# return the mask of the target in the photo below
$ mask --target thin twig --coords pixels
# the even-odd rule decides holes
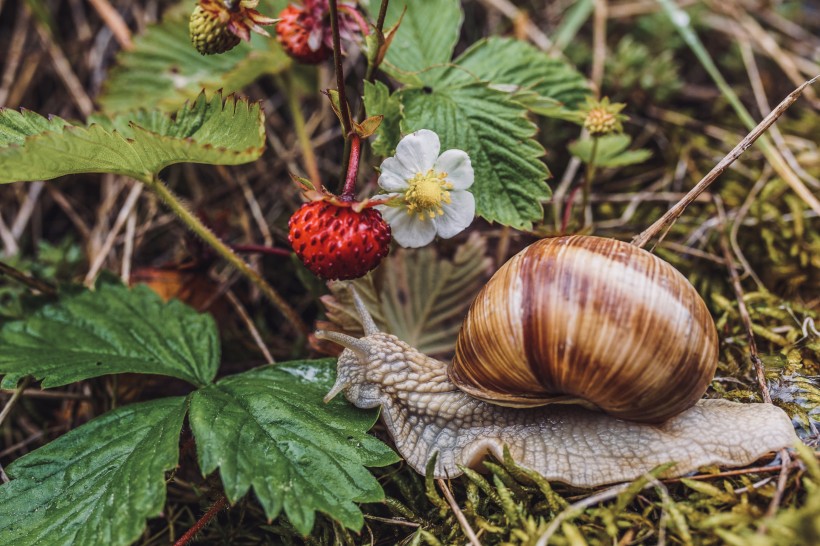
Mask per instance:
[[[529,19],[521,10],[508,0],[480,0],[482,4],[498,11],[512,21],[519,21],[524,19],[524,29],[529,39],[540,49],[547,52],[554,57],[561,57],[562,53],[554,48],[552,42],[549,37],[545,34],[534,24]]]
[[[130,281],[134,248],[135,244],[137,217],[136,211],[132,210],[126,222],[123,249],[123,254],[121,270],[121,278],[124,284],[128,285]]]
[[[658,233],[676,220],[695,199],[705,190],[776,121],[800,96],[807,87],[817,81],[820,76],[816,77],[804,83],[790,94],[765,118],[725,157],[705,176],[700,180],[691,191],[658,220],[632,240],[632,244],[642,248]]]
[[[800,465],[800,461],[794,461],[787,465],[778,465],[758,467],[753,467],[735,470],[721,472],[713,474],[701,474],[689,477],[665,479],[660,481],[668,484],[681,482],[682,479],[703,481],[720,478],[762,473],[779,472],[783,470],[784,466],[790,469],[796,468]],[[816,457],[820,457],[820,453],[816,453]]]
[[[10,93],[10,89],[21,60],[25,47],[29,26],[30,11],[25,9],[18,9],[17,18],[13,27],[13,33],[9,43],[9,48],[4,55],[5,66],[0,81],[0,106],[6,105]]]
[[[262,254],[266,255],[289,256],[294,252],[292,250],[270,246],[251,244],[239,244],[230,246],[236,252]]]
[[[195,524],[178,540],[174,544],[174,546],[184,546],[193,539],[195,535],[203,529],[226,505],[226,498],[223,494]]]
[[[250,332],[252,337],[265,358],[267,363],[275,363],[275,360],[263,340],[253,321],[238,298],[230,288],[225,294],[228,300],[232,305]]]
[[[90,236],[91,231],[87,224],[73,207],[66,196],[53,184],[47,184],[46,187],[48,194],[66,215],[80,234],[81,238],[87,241]]]
[[[789,469],[791,461],[790,455],[786,449],[782,449],[780,453],[782,461],[780,474],[779,474],[777,486],[766,513],[766,517],[773,517],[776,513],[782,501],[783,496],[787,483],[789,473]]]
[[[28,225],[37,203],[44,187],[44,181],[34,181],[29,184],[26,196],[11,226],[11,234],[18,242]]]
[[[601,491],[570,505],[555,517],[536,543],[536,546],[547,546],[549,540],[563,522],[581,513],[588,508],[595,505],[615,498],[632,485],[631,483],[625,483]],[[650,487],[652,483],[647,483],[643,489]]]
[[[79,79],[74,72],[69,61],[61,49],[55,43],[48,28],[41,22],[35,20],[35,27],[42,43],[46,49],[52,61],[52,65],[79,109],[84,116],[90,115],[94,109],[93,103]],[[28,4],[24,3],[24,9],[29,9]]]
[[[737,211],[730,227],[729,240],[731,246],[736,256],[741,263],[745,271],[755,282],[759,289],[765,290],[765,286],[752,267],[741,250],[737,237],[741,226],[748,213],[748,212],[758,195],[769,181],[771,171],[770,167],[766,164],[763,174],[751,189],[743,203]]]
[[[469,541],[472,546],[482,546],[466,518],[456,502],[449,488],[443,479],[440,478],[436,480],[446,499]]]
[[[1,426],[6,417],[10,414],[12,409],[16,403],[20,398],[23,392],[27,387],[31,380],[31,376],[28,376],[22,380],[22,381],[16,389],[14,393],[10,399],[0,412],[0,424]]]
[[[754,96],[761,115],[765,115],[772,111],[764,88],[763,83],[749,40],[745,37],[739,41],[741,54],[748,74]],[[806,182],[816,188],[820,188],[820,180],[805,171],[794,156],[776,124],[770,128],[770,133],[774,142],[781,154],[795,173]]]
[[[0,213],[0,238],[3,242],[4,248],[4,252],[6,256],[14,256],[20,251],[16,240],[12,234],[11,230],[3,219],[2,215]]]
[[[134,46],[131,36],[130,30],[120,15],[107,0],[89,0],[92,5],[100,17],[108,27],[121,47],[125,50],[132,50]]]
[[[273,236],[261,208],[251,187],[244,175],[237,175],[236,180],[242,190],[244,196],[258,229],[262,235],[263,241],[266,246],[273,246]]]
[[[89,270],[83,282],[88,286],[92,285],[97,275],[102,267],[116,240],[119,234],[132,212],[144,188],[143,184],[135,181],[115,221],[114,225],[108,234],[102,246],[97,253]]]
[[[33,278],[11,266],[1,261],[0,262],[0,276],[4,275],[14,279],[24,284],[32,289],[51,296],[55,295],[57,291],[52,285],[44,281]]]
[[[755,370],[756,376],[763,400],[771,405],[772,400],[766,384],[763,364],[759,356],[752,327],[752,322],[744,300],[744,295],[729,245],[725,229],[720,229],[720,244],[724,258],[731,280],[738,304],[738,311],[746,333],[749,345],[750,358]],[[716,198],[715,200],[722,226],[725,226],[725,215],[721,202]]]

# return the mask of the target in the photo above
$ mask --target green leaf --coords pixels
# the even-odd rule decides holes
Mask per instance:
[[[385,157],[393,154],[395,147],[401,136],[400,129],[400,121],[402,117],[402,105],[395,95],[391,95],[387,86],[380,82],[371,83],[365,80],[364,85],[364,104],[368,116],[383,115],[384,119],[375,133],[371,146],[374,154]]]
[[[48,388],[103,375],[128,372],[157,374],[176,377],[197,385],[211,383],[219,364],[220,346],[216,327],[210,314],[200,314],[176,300],[165,303],[149,287],[139,286],[131,289],[115,284],[101,284],[95,292],[87,291],[64,297],[58,302],[42,308],[26,320],[7,323],[0,330],[0,374],[5,374],[0,387],[13,388],[21,378],[30,375],[42,380],[42,387]]]
[[[495,85],[512,86],[534,92],[541,97],[558,101],[571,109],[583,101],[590,91],[585,77],[566,62],[553,58],[528,43],[510,38],[493,37],[476,42],[453,62],[468,71],[477,78]]]
[[[203,92],[193,103],[184,106],[173,116],[157,112],[142,111],[109,119],[96,117],[89,126],[74,125],[55,117],[49,120],[33,113],[0,108],[0,162],[4,167],[0,172],[0,183],[54,178],[62,175],[89,172],[103,172],[121,174],[145,181],[170,164],[185,162],[233,165],[253,161],[261,155],[265,144],[263,116],[259,105],[229,96],[224,101],[218,92],[209,101]]]
[[[375,423],[377,412],[356,409],[339,398],[326,405],[321,400],[332,384],[335,360],[327,359],[322,361],[285,363],[272,368],[259,369],[226,378],[193,394],[189,418],[195,437],[201,470],[207,475],[218,468],[228,500],[235,502],[253,488],[268,518],[275,518],[283,510],[295,528],[305,536],[312,530],[316,510],[327,514],[351,529],[360,530],[364,518],[354,502],[374,502],[383,499],[382,487],[363,466],[383,466],[398,461],[397,456],[386,446],[365,432]]]
[[[421,129],[430,129],[440,136],[442,151],[453,148],[464,150],[469,154],[475,173],[475,182],[470,190],[476,197],[476,213],[483,218],[519,229],[530,229],[532,222],[541,220],[543,214],[541,201],[549,197],[550,193],[545,181],[550,172],[540,159],[545,151],[534,138],[536,127],[527,117],[527,108],[510,98],[509,94],[489,87],[487,83],[464,78],[464,72],[454,67],[426,72],[428,87],[403,89],[398,94],[404,106],[404,118],[401,126],[404,134]]]
[[[204,89],[211,92],[221,89],[226,93],[236,92],[263,75],[280,73],[291,65],[290,59],[275,40],[253,34],[250,44],[243,42],[228,53],[206,56],[200,55],[191,44],[188,27],[188,20],[193,4],[186,2],[165,15],[163,22],[149,27],[147,31],[136,39],[133,50],[120,52],[117,57],[117,65],[110,73],[99,101],[106,112],[122,112],[145,108],[175,109],[186,100],[195,98]],[[266,11],[266,15],[276,15]]]
[[[434,246],[417,249],[397,249],[389,255],[378,269],[368,276],[352,281],[380,329],[396,336],[426,355],[451,357],[462,321],[471,303],[490,275],[492,262],[487,255],[487,241],[477,233],[473,233],[456,251],[450,259],[439,256]],[[337,328],[359,338],[362,333],[347,282],[335,282],[330,285],[332,294],[321,298],[327,310],[327,317]]]
[[[621,167],[644,162],[652,155],[650,150],[645,149],[627,150],[631,143],[631,137],[625,134],[612,134],[598,137],[598,142],[594,157],[592,157],[593,145],[593,139],[589,138],[573,142],[568,147],[571,153],[586,163],[592,162],[598,167]]]
[[[50,546],[90,544],[127,545],[138,539],[144,528],[146,518],[159,515],[165,504],[165,472],[174,468],[178,461],[178,442],[185,410],[185,397],[176,397],[130,405],[107,413],[17,460],[5,469],[12,481],[0,487],[0,544],[20,546],[46,544]]]
[[[464,16],[459,0],[410,0],[401,1],[397,0],[389,3],[385,23],[385,29],[397,23],[406,5],[406,10],[400,26],[386,54],[382,69],[400,81],[413,80],[412,76],[401,73],[407,72],[411,73],[424,70],[432,66],[449,62],[458,39]]]

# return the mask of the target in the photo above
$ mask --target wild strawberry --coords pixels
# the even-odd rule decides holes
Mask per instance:
[[[270,35],[260,26],[273,24],[276,20],[265,16],[254,9],[260,0],[200,0],[190,17],[189,28],[190,38],[196,49],[203,55],[223,53],[235,47],[242,39],[249,41],[251,31],[266,36]]]
[[[221,21],[218,15],[197,5],[190,18],[189,29],[191,40],[196,49],[203,55],[219,54],[230,50],[240,43],[241,39],[228,30],[226,22]]]
[[[301,6],[291,4],[278,15],[280,20],[277,26],[277,39],[291,57],[302,63],[315,64],[327,59],[332,53],[333,44],[331,27],[329,19],[329,7],[328,0],[304,0]],[[367,24],[353,3],[339,2],[338,7],[340,38],[344,41],[354,40],[359,33],[367,34]]]
[[[310,271],[324,279],[351,279],[360,277],[376,267],[388,253],[391,239],[391,230],[378,211],[373,208],[365,208],[358,212],[348,203],[332,203],[325,200],[320,200],[306,203],[291,216],[289,223],[289,240],[296,254]]]
[[[321,20],[316,20],[313,14],[302,8],[294,5],[289,5],[278,15],[280,20],[276,27],[277,39],[289,55],[298,61],[307,64],[315,64],[323,61],[331,55],[332,49],[326,45],[323,36],[325,31]]]

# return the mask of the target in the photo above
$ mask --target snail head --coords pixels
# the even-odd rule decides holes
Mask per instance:
[[[365,337],[357,338],[339,332],[320,330],[315,333],[317,338],[331,341],[346,348],[338,358],[337,369],[337,378],[334,385],[324,398],[324,402],[328,403],[339,393],[344,392],[349,401],[358,407],[374,407],[379,405],[378,389],[371,383],[367,381],[367,370],[373,362],[379,358],[379,345],[374,338],[386,336],[380,332],[367,308],[359,295],[353,287],[349,286],[357,312],[364,330]]]
[[[360,408],[372,408],[381,404],[385,395],[415,392],[423,382],[428,390],[453,390],[446,376],[446,364],[427,357],[394,336],[380,331],[357,292],[350,286],[351,294],[365,334],[361,339],[338,332],[328,331],[316,331],[316,337],[334,342],[346,348],[338,358],[336,382],[323,400],[327,403],[342,391],[349,401]]]

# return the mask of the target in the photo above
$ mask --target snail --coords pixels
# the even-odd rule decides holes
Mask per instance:
[[[708,465],[745,466],[770,451],[792,446],[798,440],[787,414],[771,404],[744,404],[721,400],[701,399],[716,370],[718,337],[708,309],[692,285],[668,263],[631,244],[597,237],[573,236],[540,240],[521,251],[500,268],[476,297],[463,323],[451,365],[426,356],[390,334],[380,332],[357,293],[352,294],[366,335],[359,339],[338,332],[320,331],[316,336],[345,346],[337,365],[337,381],[324,400],[328,401],[341,392],[358,408],[382,407],[382,416],[401,456],[421,474],[436,452],[435,477],[455,477],[461,473],[460,466],[478,467],[488,452],[500,459],[506,446],[515,462],[553,480],[584,488],[632,480],[665,463],[674,463],[663,476],[679,476]]]

